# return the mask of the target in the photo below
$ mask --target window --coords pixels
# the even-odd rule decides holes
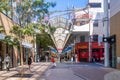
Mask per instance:
[[[85,36],[80,36],[80,42],[85,42]]]
[[[101,8],[101,3],[89,3],[90,7],[93,8]]]
[[[98,35],[93,35],[93,41],[98,41]]]
[[[108,3],[108,9],[110,9],[110,3]]]
[[[94,21],[93,26],[94,27],[98,27],[98,21]]]

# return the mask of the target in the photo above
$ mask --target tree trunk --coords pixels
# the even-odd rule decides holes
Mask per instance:
[[[24,68],[23,59],[22,46],[22,39],[20,34],[20,49],[21,61],[21,76],[25,75],[24,74]]]

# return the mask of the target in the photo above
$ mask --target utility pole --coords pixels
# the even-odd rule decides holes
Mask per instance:
[[[104,35],[105,37],[109,37],[109,22],[107,21],[109,21],[108,8],[108,0],[104,0]],[[106,41],[104,44],[104,65],[105,67],[109,67],[109,45]]]
[[[89,1],[87,6],[88,10],[88,13],[87,13],[89,17],[88,16],[89,20],[89,62],[91,62],[91,54],[92,50],[91,46],[92,48],[91,37],[91,25],[90,12],[90,8]]]

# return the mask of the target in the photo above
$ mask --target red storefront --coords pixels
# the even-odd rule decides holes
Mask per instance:
[[[88,56],[89,50],[88,52],[89,48],[88,42],[82,42],[80,43],[76,43],[75,46],[75,51],[77,55],[78,59],[78,62],[88,62],[88,58],[89,54]]]
[[[89,43],[87,42],[79,42],[81,43],[76,43],[75,46],[75,51],[77,55],[78,59],[78,62],[89,62]],[[102,62],[103,60],[104,55],[103,57],[104,50],[104,46],[103,43],[98,44],[98,42],[92,42],[91,45],[91,61],[93,61],[93,60],[97,62]]]

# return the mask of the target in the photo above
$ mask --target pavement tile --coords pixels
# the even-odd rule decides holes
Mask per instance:
[[[74,74],[71,70],[72,69],[51,69],[47,71],[46,74],[46,80],[83,80],[81,78],[75,75]]]
[[[31,71],[28,70],[28,66],[26,65],[24,65],[24,74],[27,75],[23,77],[15,76],[13,75],[19,74],[20,70],[21,70],[21,66],[19,66],[15,68],[11,68],[9,72],[5,71],[0,71],[0,80],[44,80],[44,78],[41,79],[42,72],[43,74],[45,70],[46,71],[51,64],[50,62],[41,62],[39,63],[33,63],[31,67]]]

